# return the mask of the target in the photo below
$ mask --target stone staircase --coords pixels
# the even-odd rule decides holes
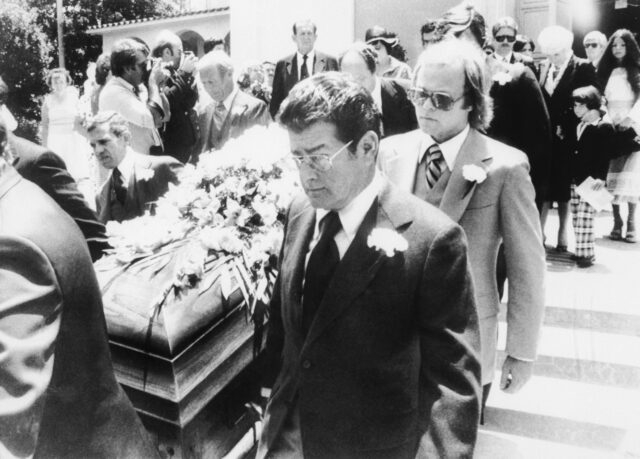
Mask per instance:
[[[500,377],[497,373],[487,407],[485,425],[481,426],[475,457],[483,459],[517,458],[599,458],[640,457],[640,245],[611,241],[601,237],[597,240],[595,265],[587,269],[576,268],[568,255],[548,251],[547,266],[546,316],[533,377],[521,392],[514,395],[506,394],[498,389]],[[608,234],[612,220],[610,213],[601,213],[596,220],[596,235]],[[499,349],[504,349],[506,324],[502,311]],[[551,215],[547,235],[555,235],[556,229],[551,225],[558,219]],[[500,362],[505,356],[501,351]]]

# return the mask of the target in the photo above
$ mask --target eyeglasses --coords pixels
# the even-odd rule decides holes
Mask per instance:
[[[297,167],[301,168],[304,163],[310,168],[317,171],[325,172],[331,169],[333,161],[336,157],[350,145],[352,144],[353,140],[351,140],[332,155],[321,154],[311,155],[304,155],[293,153],[291,155],[296,163]]]
[[[414,105],[422,107],[428,99],[434,107],[434,108],[445,111],[451,110],[456,102],[464,97],[464,92],[459,98],[454,98],[446,93],[438,92],[432,92],[419,88],[410,88],[408,91],[408,96]]]
[[[596,43],[585,43],[584,46],[586,48],[597,48],[599,45]]]
[[[494,37],[496,41],[501,42],[507,41],[507,42],[511,43],[515,42],[516,38],[514,35],[499,35]]]

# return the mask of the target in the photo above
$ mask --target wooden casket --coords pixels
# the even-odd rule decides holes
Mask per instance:
[[[230,256],[209,257],[197,282],[184,288],[174,287],[175,272],[188,251],[189,244],[180,243],[163,249],[160,253],[122,264],[109,257],[99,260],[95,265],[101,287],[115,373],[164,456],[180,458],[223,457],[253,424],[243,405],[258,395],[257,358],[263,345],[263,309],[251,316],[241,291],[239,275]]]

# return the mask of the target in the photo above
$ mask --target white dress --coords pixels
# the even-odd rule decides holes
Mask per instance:
[[[75,130],[76,119],[79,114],[79,97],[77,89],[69,85],[60,95],[54,94],[45,95],[42,111],[43,122],[47,125],[47,132],[46,146],[63,159],[70,174],[76,181],[80,190],[85,196],[89,204],[94,203],[95,190],[93,182],[93,171],[90,165],[91,151],[87,140]]]
[[[619,124],[626,118],[630,118],[636,132],[640,134],[640,99],[637,100],[628,81],[626,68],[618,67],[613,70],[607,82],[605,93],[608,114],[614,126]],[[626,156],[622,156],[611,160],[607,177],[607,189],[615,196],[614,203],[627,202],[634,202],[640,200],[640,150]]]

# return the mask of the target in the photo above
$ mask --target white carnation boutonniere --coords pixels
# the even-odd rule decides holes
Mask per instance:
[[[396,252],[405,252],[408,248],[408,243],[406,239],[396,232],[390,229],[379,228],[375,228],[368,237],[367,242],[368,246],[377,250],[379,250],[385,253],[387,257],[393,257]]]
[[[487,177],[487,173],[485,169],[477,165],[471,164],[462,166],[462,172],[463,178],[469,182],[469,186],[463,197],[465,197],[471,190],[474,184],[479,184],[483,182]]]
[[[495,80],[500,86],[504,86],[507,83],[511,81],[512,81],[512,77],[508,72],[504,71],[500,71],[500,72],[495,73],[492,78],[494,82]]]
[[[150,169],[141,169],[137,174],[137,176],[140,180],[147,181],[153,178],[154,176],[154,170]]]

